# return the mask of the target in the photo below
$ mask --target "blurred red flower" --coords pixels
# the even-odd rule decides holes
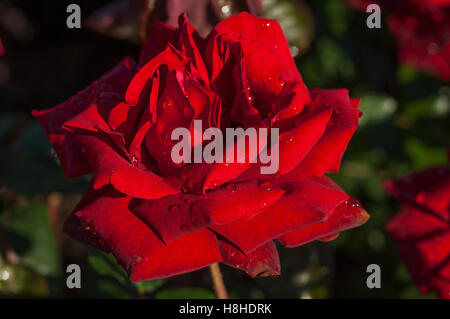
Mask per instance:
[[[403,210],[392,218],[387,225],[387,229],[395,240],[407,266],[422,292],[437,291],[441,298],[450,298],[450,168],[444,166],[429,169],[387,184],[387,190],[403,204]]]
[[[126,58],[111,71],[69,100],[49,110],[34,112],[49,137],[68,177],[90,173],[94,175],[89,190],[65,224],[65,231],[74,237],[108,252],[112,252],[134,281],[165,277],[194,270],[219,261],[244,270],[252,276],[278,275],[280,271],[279,257],[273,239],[279,239],[285,246],[294,247],[317,239],[332,240],[340,231],[360,225],[367,221],[368,215],[356,200],[348,196],[324,174],[338,171],[343,154],[357,126],[359,116],[358,99],[350,99],[346,90],[307,90],[297,69],[279,24],[275,21],[241,13],[218,24],[206,39],[200,38],[184,15],[180,17],[178,29],[159,23],[153,25],[137,66],[131,58]],[[279,127],[279,169],[277,174],[261,176],[258,163],[213,163],[175,164],[171,159],[171,149],[176,142],[169,139],[174,128],[184,127],[192,131],[194,119],[200,119],[210,127],[225,129],[229,127]]]
[[[375,3],[381,6],[382,10],[387,15],[387,22],[391,33],[394,35],[397,47],[397,54],[400,61],[419,69],[437,75],[445,81],[450,81],[450,0],[376,0],[372,1],[366,0],[345,0],[352,6],[358,9],[365,11],[369,4]]]

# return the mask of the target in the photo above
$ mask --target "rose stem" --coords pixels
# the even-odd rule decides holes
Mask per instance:
[[[220,268],[218,263],[214,263],[209,266],[209,267],[211,275],[213,282],[215,292],[218,299],[228,299],[228,295],[227,290],[225,286]]]

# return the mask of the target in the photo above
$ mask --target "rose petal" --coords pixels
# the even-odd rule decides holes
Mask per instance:
[[[133,200],[130,207],[131,211],[137,216],[147,223],[161,238],[165,243],[169,243],[174,240],[180,237],[202,228],[209,226],[213,223],[218,224],[227,223],[240,218],[248,219],[274,203],[283,195],[284,191],[276,188],[270,189],[259,188],[257,182],[246,182],[248,183],[230,184],[214,191],[209,192],[203,196],[188,194],[181,194],[171,195],[155,200]]]
[[[128,272],[133,281],[149,280],[171,276],[199,269],[222,259],[216,237],[206,229],[199,230],[174,241],[168,245],[163,244],[152,231],[138,218],[127,209],[131,197],[121,197],[107,188],[96,192],[91,189],[85,196],[80,204],[66,221],[65,232],[78,239],[101,248],[107,252],[112,252],[119,262]]]
[[[322,110],[305,116],[297,120],[294,127],[286,132],[280,134],[279,143],[279,167],[278,172],[274,174],[273,178],[278,179],[280,175],[286,174],[295,168],[310,151],[323,135],[326,129],[332,114],[332,108],[326,108]],[[268,177],[260,173],[261,166],[268,165],[258,162],[240,175],[237,180],[260,179],[264,179]]]
[[[141,98],[141,94],[146,92],[144,89],[155,74],[158,69],[162,66],[167,66],[171,70],[175,70],[184,69],[186,65],[189,61],[172,45],[168,44],[167,48],[143,66],[133,78],[126,91],[125,102],[131,105],[138,105]]]
[[[242,64],[245,71],[251,96],[263,117],[267,117],[271,111],[278,111],[288,105],[274,107],[284,93],[285,87],[292,87],[286,83],[298,83],[295,93],[302,97],[297,100],[297,107],[300,111],[304,105],[310,102],[309,94],[296,67],[290,52],[289,47],[278,22],[253,16],[247,13],[241,13],[219,23],[208,36],[205,54],[205,60],[211,76],[212,85],[228,105],[232,104],[230,97],[235,96],[234,91],[240,89],[234,84],[234,90],[229,88],[233,80],[232,76],[234,66]]]
[[[94,189],[99,189],[110,183],[118,190],[133,197],[150,199],[163,197],[170,194],[174,194],[180,191],[169,185],[168,181],[150,171],[138,167],[137,163],[133,163],[132,159],[127,159],[121,156],[108,141],[106,137],[86,135],[79,135],[75,141],[75,145],[76,149],[80,150],[79,159],[86,163],[94,174],[93,181],[93,185]]]
[[[236,142],[224,146],[225,150],[221,154],[222,158],[222,163],[215,162],[211,164],[207,163],[188,165],[184,167],[175,174],[176,183],[180,184],[182,189],[197,194],[203,194],[208,190],[216,189],[225,183],[237,177],[247,170],[253,165],[257,162],[258,150],[265,148],[267,141],[258,139],[258,145],[249,145],[247,135],[243,134],[236,139]],[[226,155],[230,153],[234,154],[234,161],[227,164]],[[245,141],[245,149],[240,149],[240,142]],[[251,147],[257,148],[255,154],[252,154]]]
[[[348,91],[343,89],[341,90],[322,90],[317,89],[310,91],[313,101],[310,108],[321,108],[325,106],[332,106],[334,111],[329,123],[324,134],[295,169],[291,171],[288,175],[293,176],[298,179],[307,178],[313,176],[321,176],[325,173],[329,172],[338,173],[340,164],[344,152],[357,127],[360,112],[353,104],[348,95]]]
[[[321,239],[328,237],[335,238],[339,232],[359,226],[365,223],[369,218],[369,216],[359,203],[353,198],[350,199],[339,205],[327,220],[321,222],[316,224],[300,228],[296,230],[278,238],[278,239],[285,247],[294,247],[305,244],[314,240]]]
[[[404,178],[386,183],[386,189],[394,196],[402,202],[427,212],[445,219],[450,219],[450,212],[448,208],[450,204],[450,168],[443,166],[439,166],[428,169],[421,172],[414,173]]]
[[[406,206],[404,211],[391,218],[386,227],[391,236],[398,240],[417,240],[431,236],[434,234],[448,231],[448,226],[446,222],[413,207]]]
[[[97,101],[101,94],[110,90],[116,90],[120,93],[136,71],[132,58],[126,58],[117,66],[114,69],[67,101],[50,109],[39,111],[33,111],[33,115],[38,119],[49,138],[52,145],[61,162],[65,174],[69,177],[73,177],[85,174],[91,172],[89,166],[85,163],[79,160],[79,150],[75,149],[73,139],[66,123],[70,123],[74,127],[95,131],[100,127],[106,132],[108,129],[105,120],[105,110],[98,107]],[[84,116],[78,116],[83,112]]]
[[[234,244],[245,253],[248,253],[271,240],[294,230],[324,221],[338,205],[349,197],[341,191],[335,190],[318,181],[309,180],[305,180],[300,182],[286,185],[286,194],[274,204],[252,218],[248,220],[239,220],[223,225],[211,225],[210,228]],[[275,187],[268,183],[261,187]]]
[[[206,85],[209,85],[209,77],[207,69],[202,57],[201,53],[197,45],[197,43],[201,42],[202,40],[195,30],[192,25],[187,18],[185,13],[179,16],[179,36],[178,45],[182,53],[187,57],[191,59],[192,64],[199,73],[202,79]]]
[[[271,241],[256,249],[252,252],[246,255],[238,249],[226,241],[219,240],[219,244],[223,258],[222,262],[228,265],[244,271],[252,277],[258,277],[279,276],[281,273],[281,267],[278,252],[276,246],[273,241]]]
[[[141,49],[139,60],[139,66],[141,67],[154,58],[166,49],[169,43],[175,46],[177,42],[178,34],[177,29],[171,26],[159,21],[154,21],[151,26],[148,32],[148,36],[146,41]]]

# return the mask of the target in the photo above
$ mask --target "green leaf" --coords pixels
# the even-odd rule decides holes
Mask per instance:
[[[363,126],[376,123],[385,121],[390,120],[397,109],[397,104],[396,100],[392,97],[386,94],[378,93],[366,93],[358,95],[361,97],[360,109],[363,114],[359,122],[359,126]]]
[[[42,275],[56,277],[61,274],[60,256],[49,222],[45,205],[37,203],[27,205],[15,206],[11,212],[2,214],[0,220],[0,224],[5,230],[13,250],[20,256],[23,263],[35,269]]]
[[[159,280],[155,280],[140,282],[136,283],[137,289],[142,293],[151,293],[155,291],[161,287],[165,282],[165,280],[163,279],[157,279]]]
[[[0,260],[0,296],[7,297],[45,297],[49,295],[49,288],[45,279],[35,272],[28,268],[22,265],[2,264]]]
[[[131,283],[125,271],[120,267],[117,264],[114,257],[110,254],[99,253],[97,254],[88,256],[88,259],[91,266],[97,273],[103,276],[108,276],[112,277],[116,279],[122,283]]]
[[[445,164],[447,161],[447,157],[446,150],[442,148],[434,148],[430,146],[426,145],[420,141],[416,139],[408,139],[405,144],[405,150],[413,164],[415,170],[420,170],[434,166]]]

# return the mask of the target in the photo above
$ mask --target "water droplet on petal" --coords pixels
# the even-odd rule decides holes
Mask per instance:
[[[165,140],[171,140],[172,132],[172,131],[168,129],[164,132],[163,137]]]
[[[259,185],[259,189],[263,191],[268,191],[272,190],[273,186],[273,184],[269,182],[263,182],[263,183]]]
[[[183,201],[186,203],[191,203],[195,200],[194,199],[189,197],[185,197],[184,199],[183,197]]]
[[[237,186],[235,184],[231,184],[231,183],[227,185],[226,186],[225,188],[230,191],[233,192],[235,192],[237,190]]]
[[[173,106],[173,100],[169,99],[167,101],[163,103],[163,108],[168,108]]]
[[[181,206],[181,205],[178,204],[174,204],[170,206],[169,209],[170,212],[175,212],[179,210],[180,210]]]
[[[138,160],[136,156],[134,154],[131,158],[131,162],[134,166],[135,165],[138,163]]]

